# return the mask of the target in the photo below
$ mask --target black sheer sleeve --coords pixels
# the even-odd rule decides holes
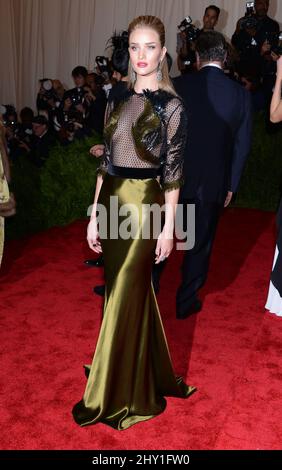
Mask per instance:
[[[187,132],[187,116],[182,102],[177,97],[169,102],[170,117],[167,126],[167,147],[166,158],[163,166],[162,177],[162,183],[164,191],[169,191],[180,188],[183,183],[183,168],[184,154]]]

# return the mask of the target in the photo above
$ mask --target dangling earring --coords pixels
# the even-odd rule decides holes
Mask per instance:
[[[163,76],[161,68],[161,61],[158,66],[157,75],[156,74],[157,81],[162,81],[163,77]]]

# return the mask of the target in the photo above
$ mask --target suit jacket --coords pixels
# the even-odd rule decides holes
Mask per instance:
[[[39,168],[43,166],[49,155],[49,151],[50,151],[52,146],[54,145],[56,140],[54,135],[52,131],[48,130],[41,138],[34,136],[33,137],[31,149],[29,156],[30,160],[34,163],[35,166],[39,167]]]
[[[225,199],[228,191],[236,192],[247,156],[250,150],[251,142],[252,112],[250,94],[239,84],[226,77],[221,69],[212,66],[208,66],[203,68],[197,73],[179,77],[173,81],[177,92],[182,98],[186,107],[188,116],[187,142],[184,154],[184,172],[185,180],[182,194],[182,198],[197,198],[204,201],[222,203]]]

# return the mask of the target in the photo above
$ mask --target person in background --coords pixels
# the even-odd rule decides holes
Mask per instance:
[[[5,135],[5,128],[3,124],[3,119],[1,114],[0,117],[0,267],[2,260],[4,245],[4,222],[5,218],[11,216],[15,215],[16,211],[16,205],[14,195],[10,193],[8,184],[9,184],[11,180],[9,164],[8,158],[6,150]]]
[[[177,54],[177,62],[179,71],[183,74],[197,70],[196,69],[195,42],[196,41],[188,41],[186,31],[182,31],[177,34],[177,46],[176,50]],[[209,5],[211,6],[206,7],[203,18],[203,26],[199,33],[204,32],[211,30],[213,30],[218,22],[220,14],[220,8],[214,5]],[[191,63],[190,65],[186,65],[186,63],[188,56]]]
[[[19,145],[26,151],[27,156],[34,165],[40,168],[44,165],[45,162],[48,158],[51,147],[55,144],[55,137],[53,132],[49,128],[49,123],[47,119],[43,116],[37,116],[33,118],[32,124],[33,134],[31,144],[29,145],[23,142]]]
[[[231,201],[233,193],[237,191],[242,173],[251,145],[252,113],[250,94],[239,84],[225,76],[223,69],[223,65],[226,59],[227,47],[224,35],[214,31],[209,31],[200,35],[196,44],[197,61],[199,72],[195,74],[184,75],[174,81],[177,92],[182,97],[188,113],[187,144],[184,154],[184,185],[182,189],[182,200],[185,208],[192,203],[195,208],[195,243],[193,248],[185,252],[182,267],[182,281],[177,293],[176,306],[176,316],[180,320],[200,311],[202,307],[202,302],[197,295],[207,278],[210,258],[219,218],[223,207],[227,207]],[[187,229],[189,234],[189,225]]]
[[[277,217],[278,234],[271,277],[267,301],[265,307],[269,312],[281,317],[282,317],[282,199],[281,199]],[[280,57],[277,63],[277,74],[274,91],[271,103],[270,112],[270,120],[274,123],[282,122],[282,102],[281,98],[282,78],[282,57]]]
[[[262,88],[264,93],[266,106],[269,111],[272,92],[275,82],[277,54],[271,54],[271,51],[280,28],[278,23],[268,16],[268,12],[270,4],[270,0],[255,0],[255,12],[248,18],[246,16],[238,20],[236,30],[232,37],[232,43],[238,52],[240,64],[251,66],[257,70],[258,74],[262,81]]]

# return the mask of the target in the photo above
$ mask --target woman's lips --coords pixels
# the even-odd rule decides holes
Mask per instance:
[[[137,65],[139,68],[143,68],[147,66],[148,64],[144,62],[138,62]]]

